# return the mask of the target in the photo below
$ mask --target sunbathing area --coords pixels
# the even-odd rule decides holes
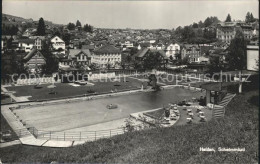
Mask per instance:
[[[27,100],[44,100],[60,98],[64,98],[76,96],[94,94],[92,93],[99,94],[113,92],[117,92],[121,91],[139,89],[141,88],[142,82],[139,80],[131,78],[125,77],[126,78],[122,77],[120,78],[115,78],[111,80],[109,79],[104,79],[97,81],[88,81],[90,82],[85,85],[81,85],[76,83],[54,83],[54,86],[51,87],[51,84],[43,84],[36,87],[35,85],[16,86],[4,87],[9,91],[13,91],[16,93],[12,94],[16,97],[25,97],[29,99]],[[143,83],[144,87],[146,87],[147,83]]]

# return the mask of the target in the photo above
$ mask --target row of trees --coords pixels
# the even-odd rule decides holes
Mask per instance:
[[[84,25],[82,29],[82,26],[81,23],[78,19],[76,22],[76,24],[70,22],[67,26],[68,29],[71,30],[75,30],[76,28],[76,26],[79,30],[83,29],[84,31],[89,32],[93,33],[91,32],[93,32],[93,27],[91,25],[87,24]]]
[[[2,35],[17,35],[18,30],[19,32],[18,25],[7,25],[3,24],[2,27]]]

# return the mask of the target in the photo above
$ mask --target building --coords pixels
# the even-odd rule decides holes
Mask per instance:
[[[120,47],[133,48],[134,47],[133,42],[127,41],[126,41],[120,45],[122,46]]]
[[[157,52],[159,53],[161,57],[163,62],[160,64],[163,65],[165,67],[168,62],[168,58],[163,50],[157,50],[145,48],[140,50],[133,56],[133,57],[135,61],[140,62],[138,63],[142,65],[143,60],[145,60],[145,59],[149,53],[157,53]]]
[[[169,44],[166,48],[166,56],[168,57],[172,56],[175,61],[176,57],[175,55],[179,53],[180,53],[180,45],[176,43],[174,44]]]
[[[35,48],[39,50],[42,50],[44,39],[45,41],[45,37],[43,36],[31,36],[28,38],[33,39],[34,39],[35,43],[34,44]]]
[[[65,43],[60,37],[56,36],[52,38],[51,37],[51,42],[53,53],[54,54],[60,53],[65,54]]]
[[[43,66],[46,62],[46,59],[45,58],[40,51],[36,49],[31,49],[33,50],[29,52],[23,59],[24,64],[27,68],[28,66],[29,71],[33,73],[37,73],[41,72],[42,64]]]
[[[257,45],[247,45],[247,70],[256,71],[260,70],[259,69],[259,44]]]
[[[197,62],[199,62],[199,57],[201,56],[200,49],[198,45],[193,45],[187,44],[185,45],[184,45],[181,51],[181,58],[183,59],[187,57],[188,58],[190,63]]]
[[[91,54],[89,50],[90,49],[70,49],[68,52],[68,59],[71,59],[72,61],[72,63],[71,64],[75,66],[78,65],[85,66],[89,66],[91,62]],[[66,65],[65,62],[64,64]]]
[[[18,40],[18,45],[19,49],[26,52],[30,52],[33,48],[35,44],[35,40],[31,39],[22,39]]]
[[[224,49],[224,50],[228,48],[229,46],[229,44],[225,42],[219,41],[213,44],[213,49]]]
[[[251,24],[249,24],[242,22],[222,22],[218,24],[217,25],[216,38],[220,40],[221,41],[228,43],[231,43],[231,40],[235,37],[236,31],[237,29],[241,29],[244,35],[245,39],[251,39],[255,34],[254,30],[255,30]]]
[[[93,53],[91,61],[93,63],[99,64],[100,68],[106,68],[109,64],[112,68],[117,66],[121,63],[122,59],[122,55],[120,50],[115,47],[111,45],[104,45],[98,49],[93,51]]]
[[[29,37],[36,34],[37,33],[37,29],[35,28],[27,28],[25,32],[24,32],[22,36],[27,37]]]

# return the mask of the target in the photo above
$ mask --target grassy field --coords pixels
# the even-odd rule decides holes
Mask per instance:
[[[259,154],[258,149],[258,132],[259,127],[258,123],[259,119],[258,114],[259,111],[255,101],[259,99],[251,97],[258,97],[258,90],[254,90],[237,96],[228,104],[226,111],[225,119],[212,120],[203,124],[195,124],[159,129],[152,129],[116,136],[112,138],[99,140],[95,142],[91,142],[80,146],[69,148],[49,148],[24,146],[20,145],[6,148],[0,151],[0,155],[2,162],[6,163],[11,162],[35,162],[50,163],[51,161],[66,162],[85,162],[130,163],[239,163],[243,164],[248,163],[258,163]],[[200,147],[208,147],[217,149],[218,147],[233,148],[245,148],[245,152],[199,152]]]
[[[20,86],[10,87],[6,87],[7,90],[16,92],[14,95],[18,97],[23,96],[33,96],[28,99],[31,100],[38,100],[56,98],[64,98],[70,96],[74,96],[86,94],[90,94],[90,92],[103,93],[109,92],[112,90],[118,90],[116,91],[135,89],[141,88],[141,81],[134,79],[130,78],[126,78],[125,82],[122,77],[121,79],[120,77],[120,81],[94,81],[96,82],[90,81],[90,82],[96,84],[93,86],[78,86],[76,87],[66,83],[60,83],[54,84],[57,86],[53,90],[57,92],[57,94],[49,94],[51,90],[47,87],[51,84],[42,84],[41,86],[42,88],[35,89],[34,85]]]

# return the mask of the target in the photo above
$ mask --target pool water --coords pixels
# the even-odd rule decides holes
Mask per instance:
[[[128,117],[132,113],[153,109],[165,106],[170,103],[177,103],[185,99],[190,101],[194,97],[198,98],[205,95],[205,93],[192,91],[176,87],[172,89],[167,89],[159,91],[149,92],[137,93],[126,95],[115,96],[86,101],[71,103],[67,103],[55,105],[51,105],[24,109],[16,110],[17,115],[29,126],[37,127],[37,129],[44,130],[57,131],[68,130],[77,128],[96,124],[109,121]],[[115,109],[107,109],[106,106],[110,104],[115,104],[119,107]]]

